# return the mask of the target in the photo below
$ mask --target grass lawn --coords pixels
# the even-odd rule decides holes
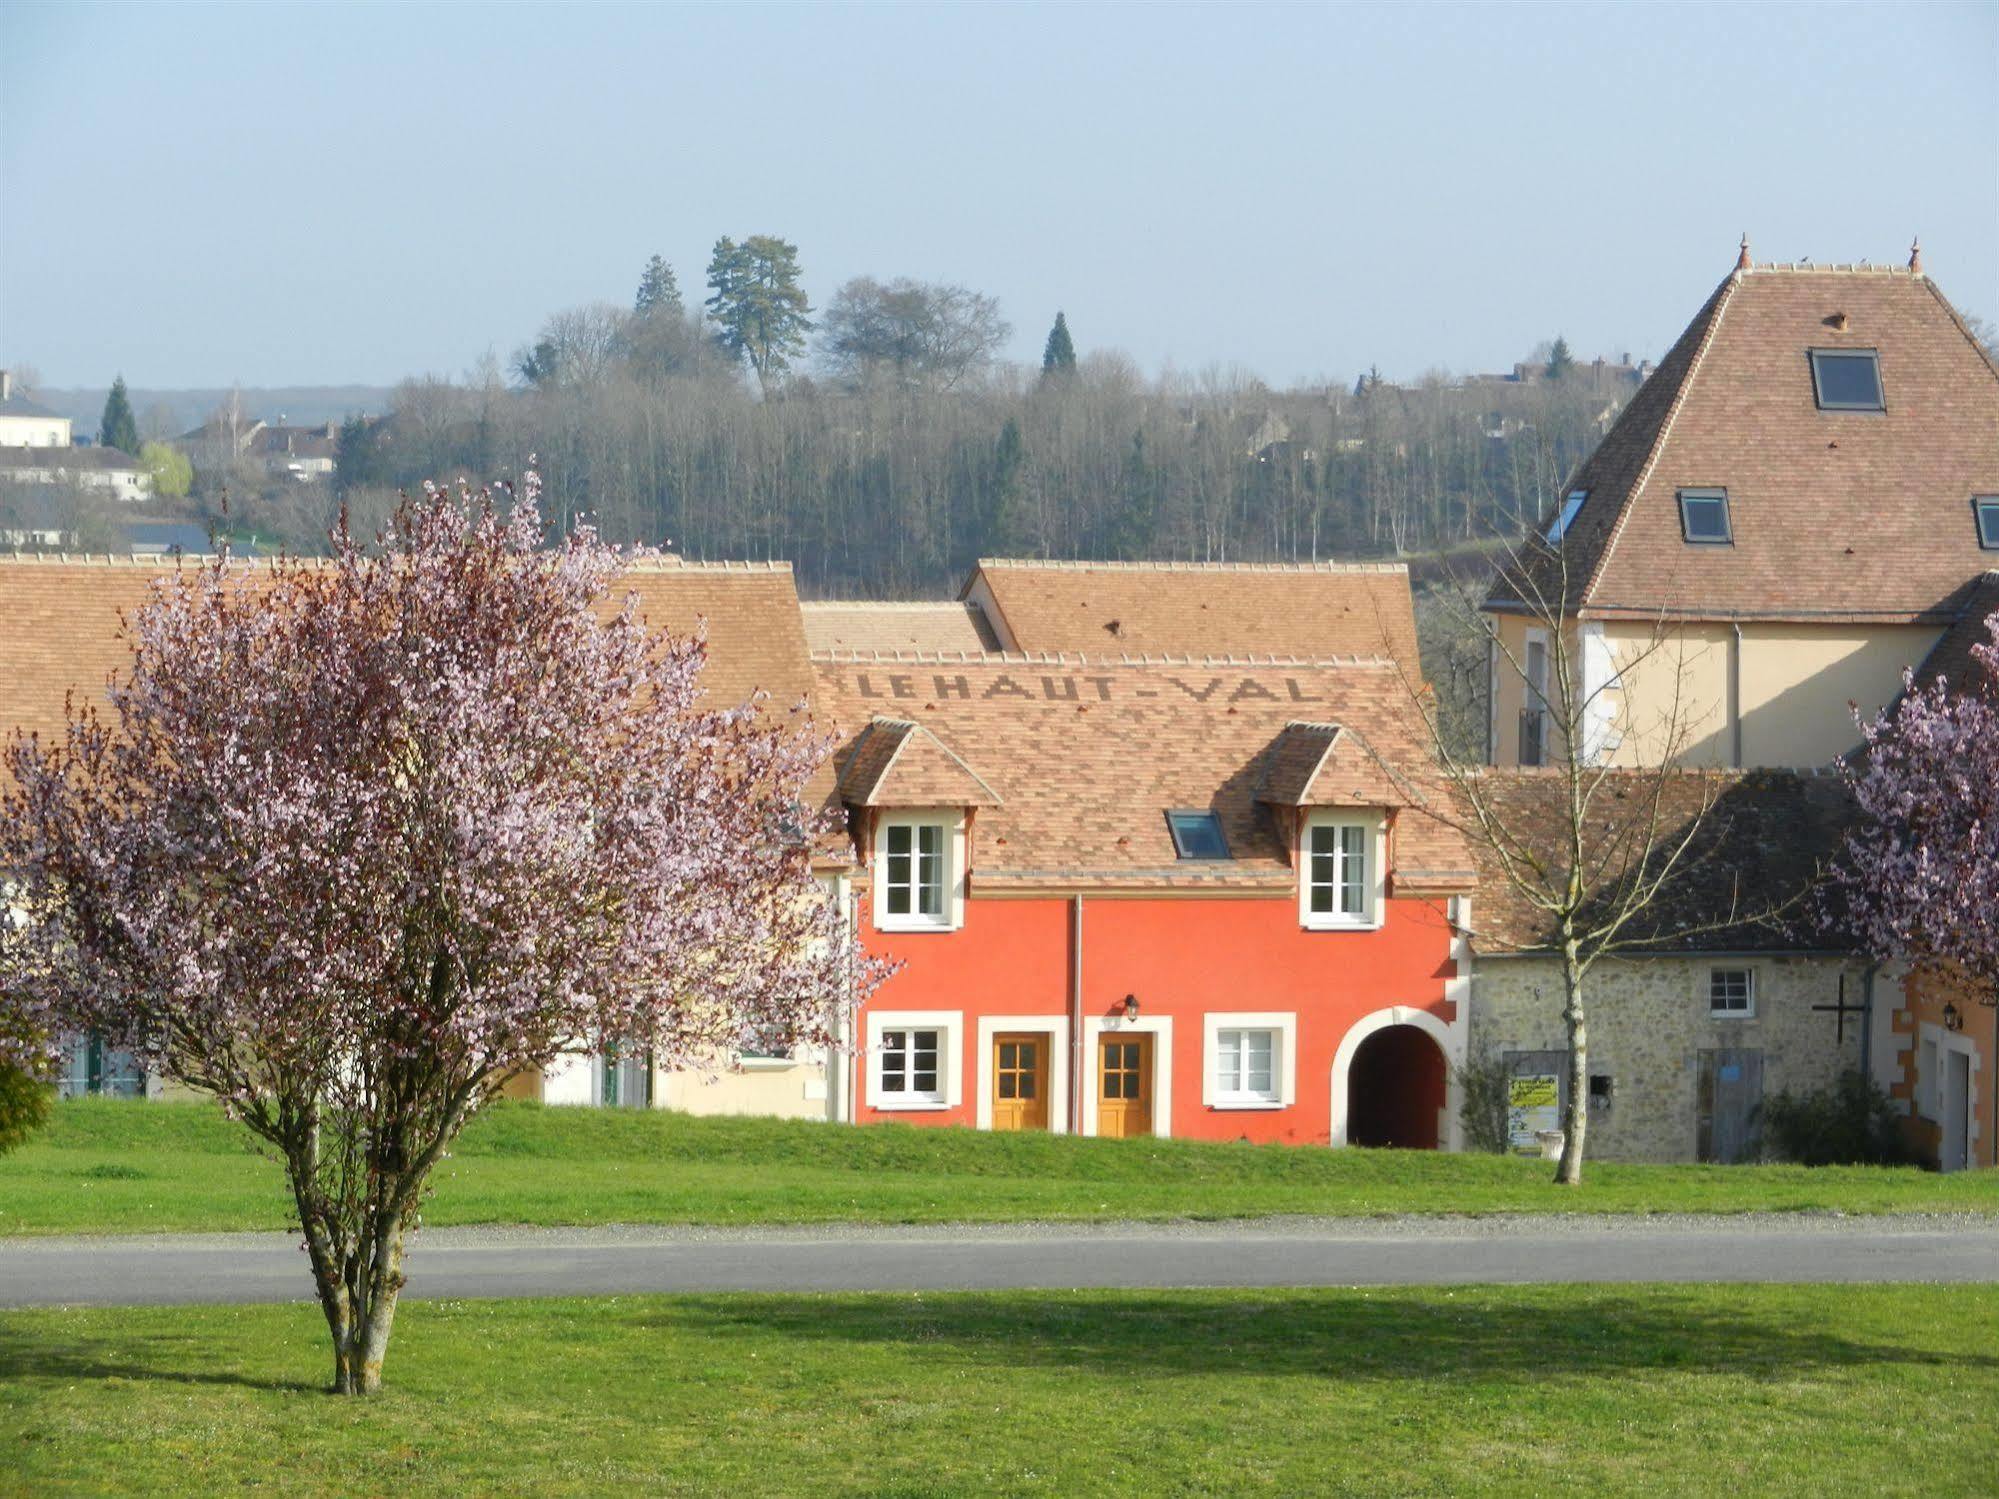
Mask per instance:
[[[1989,1413],[1999,1408],[1999,1288],[1799,1286],[662,1298],[412,1303],[400,1314],[383,1396],[359,1403],[322,1394],[326,1332],[307,1306],[0,1313],[0,1493],[553,1494],[1399,1494],[1991,1494],[1996,1462]]]
[[[1844,1168],[1593,1165],[1580,1192],[1555,1188],[1543,1163],[1496,1157],[1164,1141],[1119,1141],[890,1126],[867,1127],[504,1104],[480,1117],[437,1173],[427,1223],[862,1223],[1416,1213],[1741,1211],[1834,1209],[1857,1213],[1999,1210],[1999,1174]],[[248,1134],[206,1105],[80,1100],[60,1105],[47,1132],[0,1162],[0,1234],[287,1228],[289,1208],[279,1168],[250,1151]]]

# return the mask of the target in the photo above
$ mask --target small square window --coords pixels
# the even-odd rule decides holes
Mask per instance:
[[[1678,494],[1685,542],[1701,544],[1728,544],[1733,541],[1727,493],[1725,489],[1682,489]]]
[[[950,826],[934,822],[893,822],[882,827],[880,845],[880,893],[876,919],[882,926],[903,929],[949,926],[951,917],[948,895]]]
[[[1731,1018],[1747,1018],[1753,1014],[1754,994],[1753,971],[1741,968],[1717,968],[1711,970],[1709,982],[1709,1002],[1711,1016]]]
[[[1305,924],[1311,927],[1374,925],[1372,853],[1373,829],[1364,823],[1315,823],[1307,829],[1304,851]]]
[[[1974,496],[1974,506],[1979,543],[1982,548],[1999,550],[1999,495]]]
[[[882,1032],[879,1078],[879,1093],[913,1101],[941,1101],[939,1082],[939,1032],[935,1030],[897,1029]]]
[[[1185,860],[1224,860],[1230,857],[1218,815],[1208,811],[1170,811],[1166,814],[1178,858]]]
[[[1278,1032],[1270,1029],[1223,1029],[1216,1036],[1215,1100],[1219,1103],[1275,1103],[1279,1100],[1275,1059],[1278,1048]]]
[[[1570,492],[1563,502],[1557,517],[1546,532],[1547,543],[1555,544],[1561,541],[1587,499],[1588,491],[1579,489]]]
[[[1818,407],[1827,410],[1885,410],[1876,350],[1815,350],[1810,355]]]

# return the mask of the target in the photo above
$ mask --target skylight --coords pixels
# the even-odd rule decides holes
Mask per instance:
[[[1973,500],[1980,546],[1986,549],[1999,550],[1999,495],[1976,495]]]
[[[1552,545],[1561,541],[1585,502],[1589,493],[1585,490],[1578,489],[1570,492],[1564,501],[1557,517],[1546,532],[1546,540]]]
[[[1827,410],[1885,410],[1876,350],[1836,350],[1814,349],[1810,354],[1818,407]]]
[[[1166,815],[1173,838],[1177,856],[1181,859],[1228,859],[1229,854],[1218,816],[1213,811],[1169,811]]]
[[[1683,489],[1678,492],[1684,540],[1690,543],[1707,544],[1728,544],[1733,540],[1726,489]]]

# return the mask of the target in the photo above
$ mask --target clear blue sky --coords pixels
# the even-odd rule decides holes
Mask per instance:
[[[460,373],[488,348],[504,356],[556,307],[628,298],[647,255],[662,252],[696,289],[715,237],[773,231],[797,242],[814,303],[859,272],[956,280],[1000,297],[1019,357],[1035,358],[1054,310],[1066,308],[1080,348],[1122,347],[1149,371],[1234,363],[1272,378],[1502,368],[1559,329],[1580,354],[1659,353],[1724,273],[1745,228],[1760,259],[1900,260],[1919,230],[1928,268],[1966,311],[1999,318],[1999,4],[1313,7],[713,7],[549,5],[49,5],[0,0],[0,361],[33,363],[48,384],[179,385],[386,382],[414,372]]]

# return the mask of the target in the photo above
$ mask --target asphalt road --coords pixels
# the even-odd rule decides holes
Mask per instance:
[[[732,1231],[688,1229],[439,1229],[420,1234],[409,1258],[407,1296],[441,1298],[733,1291],[760,1292],[1114,1287],[1133,1288],[1572,1282],[1999,1282],[1999,1223],[1974,1217],[1863,1218],[1774,1215],[1753,1218],[1662,1218],[1290,1220],[1211,1224],[1014,1225],[994,1227]],[[233,1234],[0,1240],[0,1306],[280,1302],[310,1296],[306,1257],[289,1234]]]

